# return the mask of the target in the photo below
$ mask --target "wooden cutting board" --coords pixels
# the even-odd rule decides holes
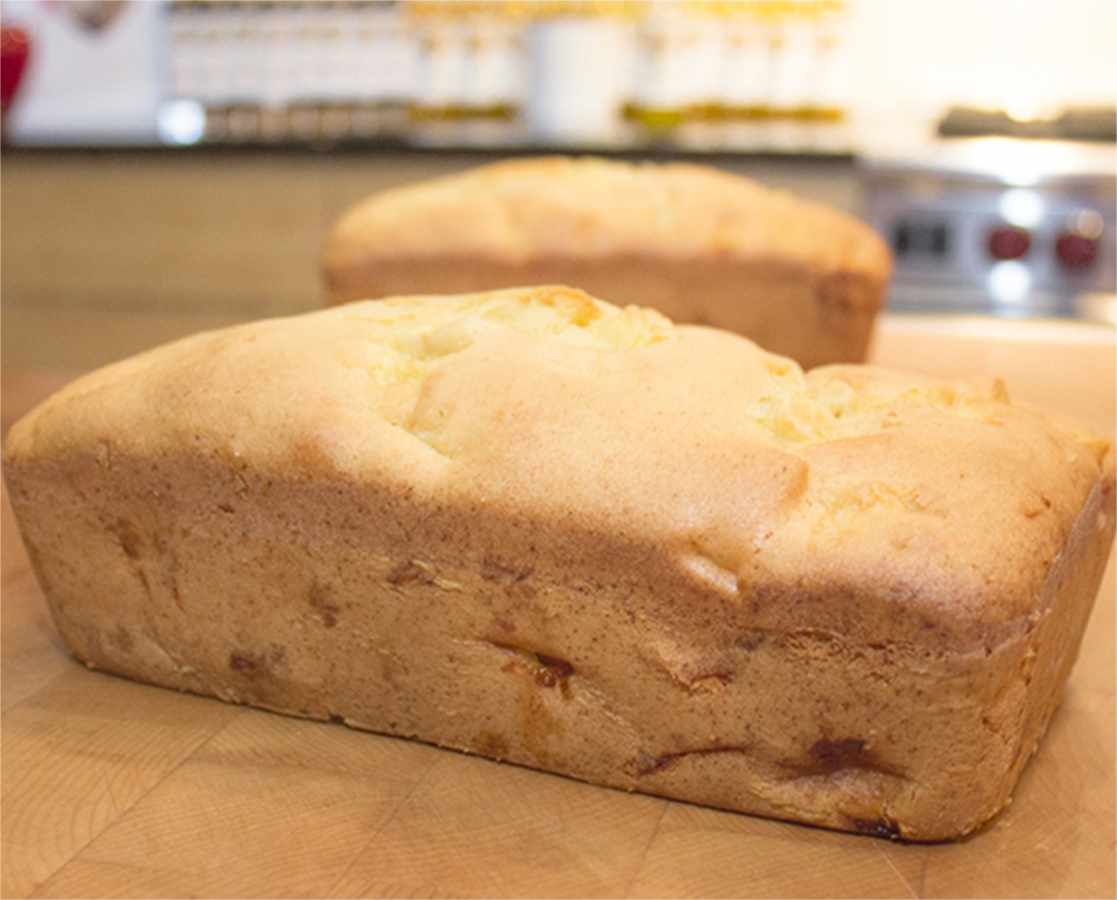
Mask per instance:
[[[2,526],[2,707],[2,892],[5,897],[122,896],[288,896],[979,897],[1113,897],[1117,892],[1115,579],[1112,559],[1064,702],[1017,788],[1013,805],[980,832],[957,844],[906,845],[742,816],[606,789],[413,743],[275,715],[141,685],[87,670],[68,657],[52,627],[4,497]],[[954,376],[1010,371],[1027,401],[1069,407],[1113,437],[1113,340],[1081,340],[1067,332],[947,331],[899,321],[881,329],[874,355],[883,362]],[[67,378],[49,373],[3,373],[3,426]]]

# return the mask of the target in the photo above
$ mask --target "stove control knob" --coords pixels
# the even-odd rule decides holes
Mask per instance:
[[[1009,225],[1000,225],[991,230],[988,236],[988,251],[994,259],[1002,261],[1019,259],[1026,255],[1030,249],[1031,239],[1029,232],[1022,228]]]
[[[1066,231],[1059,235],[1056,244],[1056,254],[1061,264],[1068,269],[1084,269],[1092,265],[1098,255],[1098,238],[1072,231]]]

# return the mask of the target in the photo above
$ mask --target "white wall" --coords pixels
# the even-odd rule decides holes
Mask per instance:
[[[1067,104],[1117,104],[1117,0],[851,0],[850,40],[855,56],[856,106],[863,120],[874,123],[896,118],[933,117],[952,104],[1017,111],[1024,117],[1048,115]]]
[[[846,0],[850,16],[846,33],[853,95],[848,105],[864,139],[871,142],[874,131],[891,136],[902,130],[923,131],[953,104],[1006,109],[1026,117],[1051,115],[1067,105],[1117,104],[1117,0]],[[0,8],[9,22],[26,16],[40,32],[35,61],[10,123],[14,139],[26,134],[49,135],[68,129],[81,140],[104,119],[123,137],[154,133],[154,111],[167,88],[167,37],[154,0],[133,3],[119,21],[95,39],[77,33],[63,12],[68,4],[41,0],[0,0]]]

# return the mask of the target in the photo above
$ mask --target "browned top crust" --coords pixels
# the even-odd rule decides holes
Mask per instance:
[[[1114,480],[1114,448],[1086,430],[1011,403],[1000,383],[943,384],[860,366],[828,366],[808,372],[738,336],[704,327],[674,325],[652,310],[613,307],[572,289],[550,287],[451,297],[416,297],[364,302],[197,335],[91,373],[54,396],[11,428],[3,457],[7,467],[102,450],[156,456],[199,454],[295,479],[325,479],[387,485],[426,503],[450,504],[617,535],[659,548],[727,605],[745,601],[741,585],[792,584],[805,602],[798,610],[758,610],[757,616],[799,617],[800,626],[924,641],[932,633],[961,651],[1006,636],[1043,608],[1047,576],[1090,493]]]
[[[762,186],[752,180],[708,166],[685,163],[620,162],[595,158],[544,157],[504,161],[379,193],[354,206],[338,220],[327,241],[322,262],[326,275],[383,258],[479,257],[517,264],[539,258],[595,258],[621,256],[681,258],[730,257],[788,262],[814,267],[823,272],[842,271],[884,282],[891,276],[892,258],[886,243],[864,223],[836,209]]]

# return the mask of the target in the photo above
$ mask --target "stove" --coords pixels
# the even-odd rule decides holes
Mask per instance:
[[[869,155],[863,160],[866,192],[865,219],[890,242],[895,256],[895,273],[888,307],[892,311],[1083,319],[1113,323],[1117,283],[1117,150],[1109,141],[1052,139],[1036,128],[1038,136],[1004,135],[933,139],[919,148]]]

